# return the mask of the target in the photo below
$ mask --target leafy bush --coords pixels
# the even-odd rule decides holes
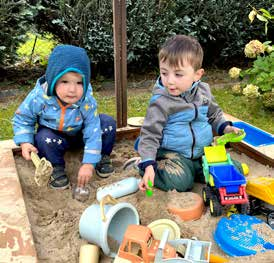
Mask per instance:
[[[19,57],[21,62],[29,64],[37,65],[41,65],[43,66],[47,65],[48,59],[48,57],[54,47],[57,43],[57,42],[52,39],[52,35],[46,34],[43,36],[31,33],[27,33],[28,38],[26,42],[20,45],[18,49],[17,48],[17,53]]]
[[[248,1],[228,0],[209,0],[199,1],[177,0],[127,0],[127,27],[128,47],[127,45],[129,67],[133,66],[141,68],[148,66],[157,66],[157,55],[159,46],[168,37],[174,34],[189,34],[198,38],[205,49],[205,60],[206,64],[219,63],[225,64],[243,55],[241,49],[246,40],[259,36],[259,27],[256,23],[250,27],[247,20],[241,19],[248,16],[246,7],[250,3],[256,5],[258,1],[252,0]],[[81,0],[77,1],[69,0],[40,0],[44,8],[39,11],[39,15],[36,20],[39,29],[53,33],[63,43],[77,44],[86,48],[89,52],[92,59],[102,68],[113,67],[113,54],[112,1],[106,0]],[[263,0],[259,3],[271,8],[271,0]]]
[[[26,36],[26,32],[29,31],[33,21],[33,17],[37,14],[38,9],[31,6],[27,4],[27,1],[23,0],[9,0],[5,1],[0,1],[0,38],[1,42],[0,47],[0,67],[13,63],[17,57],[16,51],[20,43],[24,42]]]
[[[187,31],[191,35],[197,37],[200,41],[205,51],[205,63],[212,64],[225,65],[233,63],[233,61],[239,61],[239,57],[243,60],[242,48],[247,41],[261,37],[261,28],[259,24],[254,23],[250,26],[247,16],[249,12],[247,8],[249,4],[256,6],[258,6],[258,1],[252,0],[244,0],[240,1],[236,0],[212,0],[194,1],[178,0],[176,13],[177,17],[183,17],[185,21],[181,26],[180,31],[184,29],[186,24],[188,25]],[[267,8],[271,8],[272,5],[270,0],[261,0],[259,4],[263,5]],[[271,27],[270,32],[274,29]]]
[[[244,87],[242,91],[244,95],[250,98],[254,98],[262,96],[262,99],[264,106],[270,109],[274,109],[274,46],[270,45],[272,41],[267,41],[262,43],[258,40],[253,40],[245,45],[244,54],[249,58],[256,58],[251,67],[245,70],[234,67],[229,70],[229,74],[231,78],[247,78],[248,85]],[[265,35],[268,31],[268,24],[273,22],[274,18],[267,10],[262,8],[258,10],[253,7],[253,10],[249,14],[249,18],[252,23],[256,16],[258,20],[259,20],[265,23]],[[236,91],[236,85],[231,89]]]

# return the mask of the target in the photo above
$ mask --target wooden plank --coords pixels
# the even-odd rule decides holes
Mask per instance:
[[[15,148],[16,146],[12,140],[7,140],[5,141],[0,141],[0,186],[1,184],[0,198],[0,262],[23,262],[36,263],[38,261],[31,230],[31,226],[28,217],[22,191],[16,167],[12,150],[15,149],[20,149],[19,147]]]
[[[128,127],[119,128],[117,129],[116,136],[116,141],[119,141],[125,139],[129,140],[133,140],[135,139],[139,136],[140,132],[140,127],[134,127],[126,126]]]
[[[272,167],[274,167],[274,145],[261,146],[257,147],[251,145],[243,141],[239,143],[233,143],[229,144],[234,148],[243,153],[244,153],[250,157],[263,164],[268,165]],[[245,122],[231,115],[225,113],[225,118],[230,121],[234,122],[238,121]],[[254,126],[248,123],[250,125],[254,127]]]

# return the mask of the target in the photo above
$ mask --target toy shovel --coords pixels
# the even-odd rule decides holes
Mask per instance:
[[[225,134],[221,136],[218,138],[217,139],[217,145],[224,145],[229,142],[240,142],[246,135],[245,131],[242,128],[237,134],[232,132],[230,133]]]
[[[40,186],[45,186],[47,185],[53,170],[52,164],[47,160],[44,157],[40,159],[38,155],[36,153],[32,152],[31,153],[31,159],[35,167],[36,167],[35,174],[34,178],[37,185]]]

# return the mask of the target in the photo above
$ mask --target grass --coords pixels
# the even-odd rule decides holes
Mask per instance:
[[[223,111],[254,125],[270,133],[274,134],[274,127],[273,122],[274,116],[274,112],[268,111],[263,108],[261,102],[258,100],[249,100],[243,96],[234,96],[227,87],[222,89],[213,89],[212,91],[216,99]],[[21,102],[24,96],[20,96],[19,98],[0,104],[0,140],[10,139],[13,137],[11,120],[15,111]],[[136,93],[129,90],[128,95],[128,117],[141,116],[145,115],[147,106],[151,95],[150,91],[140,92]],[[99,90],[98,92],[93,93],[98,103],[98,112],[106,113],[116,118],[116,104],[114,95],[102,95]]]
[[[272,134],[274,133],[274,124],[273,126],[274,113],[273,111],[267,110],[262,106],[262,102],[258,99],[249,99],[244,96],[236,96],[232,94],[229,88],[225,88],[223,89],[215,89],[212,91],[218,103],[224,112],[228,113],[242,120],[260,128]]]

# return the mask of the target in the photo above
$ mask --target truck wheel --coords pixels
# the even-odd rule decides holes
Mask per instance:
[[[210,206],[210,212],[212,216],[216,217],[222,215],[222,207],[218,200],[219,199],[215,196],[212,196],[212,197],[209,202]]]
[[[274,212],[270,212],[267,216],[267,223],[272,227],[270,228],[274,229]]]
[[[209,203],[211,196],[211,191],[209,187],[207,186],[205,187],[203,187],[202,192],[203,200],[206,207],[207,205],[208,207]]]
[[[248,201],[247,203],[243,204],[237,204],[236,207],[238,211],[239,214],[250,214],[250,205]]]

